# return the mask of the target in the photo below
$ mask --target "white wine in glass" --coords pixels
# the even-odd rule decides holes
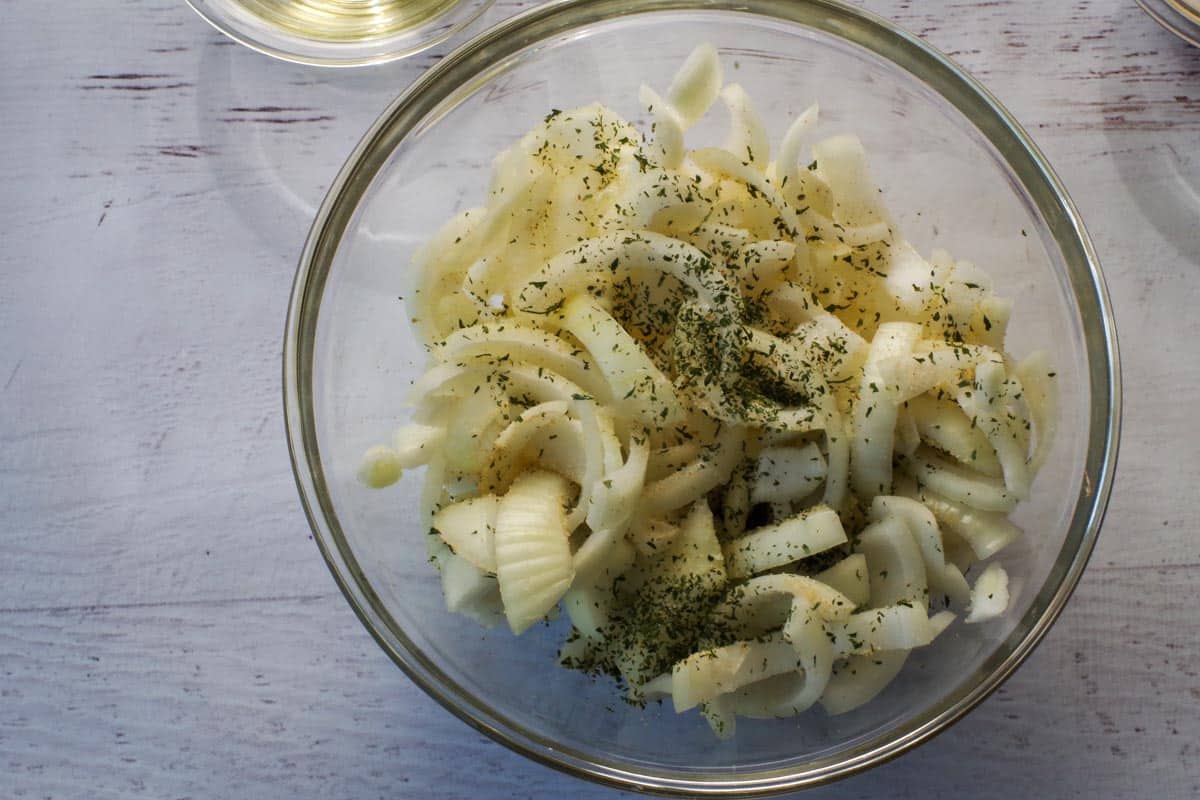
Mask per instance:
[[[325,41],[361,41],[391,36],[409,31],[444,13],[457,4],[460,0],[237,0],[245,9],[275,27],[300,37]]]

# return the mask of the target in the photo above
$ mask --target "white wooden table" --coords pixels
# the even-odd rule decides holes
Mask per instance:
[[[56,3],[0,0],[0,687],[0,798],[398,798],[617,796],[526,761],[468,729],[413,686],[360,627],[323,565],[299,507],[284,444],[279,383],[280,334],[294,265],[315,206],[357,137],[392,96],[432,62],[433,55],[363,71],[328,71],[278,63],[222,39],[178,0]],[[812,797],[825,798],[1180,798],[1200,796],[1200,517],[1195,500],[1200,478],[1200,52],[1175,40],[1126,0],[869,1],[866,5],[919,33],[977,74],[1026,125],[1060,172],[1087,219],[1110,281],[1123,346],[1127,411],[1119,476],[1100,545],[1076,596],[1043,645],[1004,688],[950,732],[905,757]],[[489,15],[495,20],[523,4],[501,2]]]

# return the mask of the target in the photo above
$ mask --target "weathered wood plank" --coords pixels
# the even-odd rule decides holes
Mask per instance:
[[[220,796],[459,797],[478,791],[485,796],[555,797],[566,791],[598,798],[612,793],[577,785],[494,745],[445,712],[408,682],[365,634],[335,592],[303,596],[0,613],[0,787],[7,796],[91,797],[126,794],[156,797]],[[1165,609],[1157,594],[1183,596],[1193,583],[1190,569],[1143,569],[1091,575],[1051,636],[1006,687],[955,728],[910,755],[815,797],[874,798],[960,793],[971,787],[972,796],[1191,797],[1200,774],[1199,666],[1194,655],[1200,622],[1180,605]]]

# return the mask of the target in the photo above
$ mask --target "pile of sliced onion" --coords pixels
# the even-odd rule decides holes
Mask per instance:
[[[1012,304],[993,295],[986,273],[939,250],[925,258],[896,232],[856,137],[840,135],[805,145],[819,118],[816,105],[797,117],[772,160],[770,138],[745,89],[725,82],[716,51],[703,45],[691,54],[664,95],[644,85],[640,95],[653,126],[648,136],[601,104],[552,114],[497,158],[487,203],[452,219],[414,259],[421,278],[409,310],[433,357],[411,394],[412,421],[365,454],[359,476],[371,487],[387,486],[409,469],[426,467],[422,514],[449,608],[488,624],[504,620],[517,635],[562,607],[572,622],[569,660],[616,666],[633,697],[669,696],[677,712],[699,707],[719,735],[731,735],[736,717],[787,717],[819,704],[834,715],[866,704],[899,673],[910,650],[930,645],[961,614],[969,624],[1002,617],[1009,605],[1009,578],[995,561],[975,570],[1022,534],[1007,516],[1025,498],[1053,440],[1056,413],[1053,374],[1043,353],[1015,362],[1002,348]],[[647,588],[676,585],[690,589],[655,618],[697,620],[695,651],[668,656],[689,631],[624,631],[647,596],[670,605],[672,595]],[[730,133],[722,146],[687,150],[684,135],[719,99],[727,111]]]

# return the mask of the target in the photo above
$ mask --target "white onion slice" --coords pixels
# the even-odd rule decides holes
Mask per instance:
[[[753,530],[725,547],[725,559],[730,575],[734,577],[744,577],[757,574],[763,571],[795,562],[845,543],[847,539],[838,514],[826,506],[817,506],[781,522]]]

